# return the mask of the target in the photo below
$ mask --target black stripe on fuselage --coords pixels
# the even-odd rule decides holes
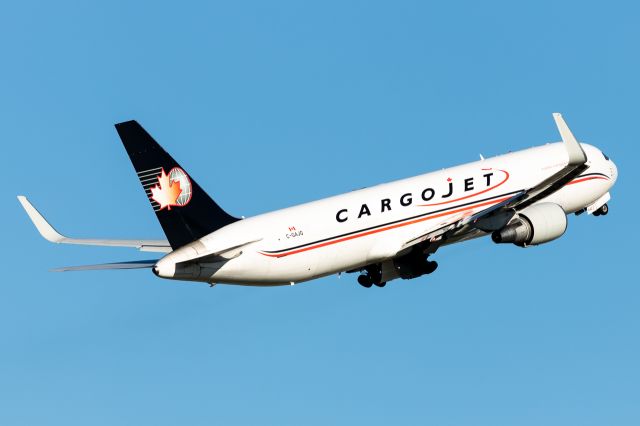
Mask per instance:
[[[516,194],[517,193],[522,192],[522,190],[518,190],[482,199],[453,206],[401,219],[373,226],[326,238],[284,249],[272,251],[264,251],[264,253],[273,254],[279,254],[285,252],[302,248],[309,246],[326,242],[331,240],[345,237],[364,232],[415,219],[425,217],[474,204],[476,204],[487,201]]]
[[[264,251],[264,253],[273,254],[277,254],[310,246],[345,237],[364,232],[415,219],[432,215],[478,203],[479,203],[506,196],[513,195],[522,191],[518,190],[470,202],[465,203],[434,211],[385,223],[338,235],[291,247],[279,250],[271,251]],[[606,178],[610,178],[606,174],[595,172],[593,173],[587,173],[579,175],[575,179],[592,176],[601,176]]]
[[[595,173],[589,173],[578,175],[575,179],[592,176],[601,176],[609,179],[611,178],[607,175],[603,173],[599,173],[593,172]]]

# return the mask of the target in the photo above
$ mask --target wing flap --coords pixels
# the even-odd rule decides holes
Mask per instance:
[[[522,191],[504,200],[486,208],[475,211],[472,209],[451,217],[437,225],[431,227],[422,234],[404,243],[402,247],[403,249],[425,242],[435,242],[443,238],[445,234],[451,231],[456,231],[467,225],[472,225],[476,223],[480,220],[489,217],[503,209],[511,203],[515,202],[523,197],[525,193]]]

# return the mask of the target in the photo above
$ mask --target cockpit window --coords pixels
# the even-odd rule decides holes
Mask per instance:
[[[606,160],[609,160],[609,158],[603,151],[602,153],[603,155]]]

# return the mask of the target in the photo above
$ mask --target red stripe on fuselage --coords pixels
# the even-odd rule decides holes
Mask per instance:
[[[476,205],[472,207],[468,206],[458,209],[416,219],[409,221],[388,226],[341,238],[302,248],[284,253],[277,253],[273,254],[260,252],[262,255],[270,257],[283,257],[323,247],[362,237],[390,230],[421,222],[432,219],[470,210],[474,208],[496,204],[497,204],[512,197],[506,197],[495,200],[493,200]]]
[[[476,193],[470,194],[459,198],[438,203],[424,204],[420,204],[417,206],[427,207],[431,206],[435,206],[447,204],[471,198],[485,193],[497,188],[506,183],[510,176],[509,171],[497,169],[497,171],[500,171],[506,174],[504,180],[494,186],[485,189]],[[487,171],[492,169],[482,169],[483,171]]]
[[[580,179],[577,179],[570,182],[566,184],[566,186],[578,183],[596,179],[608,180],[608,178],[601,176],[593,176],[584,178]]]
[[[461,212],[475,208],[497,204],[510,198],[509,196],[495,200],[493,200],[472,206],[466,206],[462,208],[420,218],[409,221],[388,226],[368,231],[358,234],[343,237],[338,239],[317,244],[283,253],[270,253],[260,252],[263,256],[279,258],[331,245],[362,237],[390,230],[432,219],[449,215]],[[576,179],[566,184],[566,186],[595,179],[609,180],[605,177],[601,176],[591,176],[580,179]],[[478,195],[493,189],[505,183],[509,176],[509,172],[502,170],[506,174],[506,178],[496,186],[487,189],[479,193],[474,194],[470,196]],[[453,201],[461,200],[470,197],[463,197]],[[433,204],[434,205],[450,203],[451,201],[443,203]],[[423,207],[428,205],[419,205]]]

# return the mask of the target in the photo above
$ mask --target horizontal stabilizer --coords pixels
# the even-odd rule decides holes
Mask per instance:
[[[157,263],[158,259],[153,260],[147,260],[133,261],[114,263],[99,264],[89,265],[73,266],[57,268],[50,270],[53,272],[80,271],[95,270],[105,270],[128,269],[136,269],[151,268]]]
[[[47,240],[54,243],[119,247],[126,247],[137,248],[141,251],[160,252],[166,253],[171,252],[171,246],[167,240],[143,240],[139,239],[131,240],[103,239],[86,239],[70,238],[63,235],[54,229],[29,201],[25,196],[18,196],[17,198],[23,207],[41,235]]]

